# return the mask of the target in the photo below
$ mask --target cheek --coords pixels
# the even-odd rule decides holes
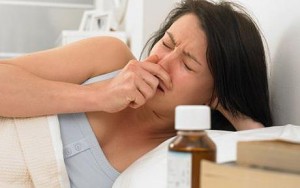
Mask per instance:
[[[183,103],[190,104],[203,104],[209,102],[210,99],[212,95],[213,87],[213,83],[212,79],[206,77],[194,78],[196,77],[186,76],[182,75],[182,76],[175,77],[173,78],[174,90],[174,94],[178,96],[175,97]]]

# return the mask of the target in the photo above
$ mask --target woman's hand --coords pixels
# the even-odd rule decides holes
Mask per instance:
[[[263,128],[264,126],[260,123],[255,121],[251,118],[239,112],[238,111],[237,115],[233,115],[230,111],[226,110],[219,102],[217,97],[211,102],[210,107],[213,109],[217,110],[221,113],[222,113],[225,118],[234,126],[236,130],[245,130],[259,128]]]
[[[158,85],[164,88],[171,89],[172,86],[170,77],[168,73],[157,63],[159,58],[155,55],[148,57],[144,62],[140,62],[136,60],[131,60],[122,70],[116,77],[108,81],[102,89],[97,89],[97,91],[101,96],[101,98],[105,100],[99,101],[99,107],[102,111],[111,112],[117,112],[122,110],[128,107],[134,108],[138,108],[143,105],[151,98],[155,95]]]

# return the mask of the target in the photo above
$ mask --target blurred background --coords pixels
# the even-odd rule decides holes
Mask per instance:
[[[77,29],[81,19],[83,11],[95,8],[95,4],[94,0],[10,0],[4,1],[0,0],[0,20],[1,24],[0,31],[0,58],[10,57],[39,50],[50,48],[55,46],[55,42],[62,30],[69,29]]]
[[[123,23],[114,23],[114,27],[117,24],[122,24],[122,27],[116,29],[123,31],[127,30],[126,39],[128,43],[132,44],[135,55],[139,55],[141,46],[144,41],[144,35],[148,36],[158,27],[160,23],[174,4],[175,0],[98,0],[0,0],[0,59],[13,57],[27,53],[55,47],[62,44],[63,37],[70,37],[76,35],[78,39],[90,36],[85,33],[81,33],[82,37],[79,37],[80,33],[63,33],[63,31],[78,30],[83,17],[84,11],[95,10],[105,12],[109,11]],[[133,44],[129,39],[132,35],[135,35]],[[90,35],[101,35],[101,32],[94,32]],[[125,28],[125,16],[127,24]],[[138,44],[134,42],[139,40]]]

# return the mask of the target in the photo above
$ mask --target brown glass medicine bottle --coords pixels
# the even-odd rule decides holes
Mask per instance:
[[[201,183],[200,174],[201,164],[201,160],[204,159],[212,161],[216,161],[216,147],[212,140],[208,136],[204,130],[210,129],[211,125],[210,116],[210,108],[207,106],[192,105],[188,106],[180,106],[176,107],[175,114],[175,128],[177,131],[177,135],[174,139],[169,145],[168,158],[168,188],[200,188]]]

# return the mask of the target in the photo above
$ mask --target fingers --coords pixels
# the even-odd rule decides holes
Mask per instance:
[[[172,88],[172,84],[171,79],[168,73],[164,69],[161,65],[157,64],[159,60],[159,58],[158,56],[154,54],[145,59],[142,64],[143,68],[148,71],[153,75],[159,78],[166,87],[166,88],[170,89]]]
[[[166,89],[171,87],[171,79],[169,75],[165,69],[162,66],[158,64],[158,56],[154,55],[148,57],[144,62],[140,62],[135,60],[130,61],[124,68],[117,77],[115,77],[111,83],[113,88],[118,88],[117,90],[113,90],[116,97],[119,96],[121,97],[128,107],[137,108],[145,104],[148,100],[154,96],[159,85],[163,85]]]
[[[155,78],[150,76],[146,78],[142,77],[141,79],[137,79],[135,83],[137,88],[140,93],[144,96],[145,100],[147,100],[154,96],[155,92],[156,94],[157,87],[159,83],[158,79]],[[145,80],[147,79],[152,79],[150,80]]]
[[[139,74],[139,75],[143,82],[140,83],[143,83],[144,82],[149,85],[154,92],[155,92],[159,84],[159,80],[158,78],[147,71],[143,69],[141,69],[138,74]]]
[[[155,55],[152,55],[146,58],[143,62],[148,62],[157,63],[159,61],[159,57],[158,56],[154,54]]]
[[[147,100],[153,96],[155,92],[150,86],[140,79],[135,80],[136,83],[132,86],[130,86],[134,88],[127,92],[126,99],[129,107],[136,108],[137,108],[145,104]]]
[[[143,61],[144,63],[144,68],[149,71],[154,75],[160,79],[167,88],[171,89],[172,86],[170,77],[169,75],[161,66],[157,64],[159,60],[159,58],[156,54],[150,56]],[[154,65],[146,63],[144,62],[148,62],[153,63],[158,65]]]
[[[158,78],[157,78],[148,72],[142,69],[138,71],[138,75],[134,75],[133,84],[133,88],[131,93],[130,91],[131,97],[132,95],[131,99],[132,99],[129,105],[129,106],[133,108],[137,108],[141,106],[146,103],[146,101],[154,96],[156,92],[159,82]]]
[[[129,103],[128,106],[132,108],[138,108],[144,104],[145,104],[146,101],[144,97],[139,91],[135,91],[132,95],[135,97],[128,98]]]
[[[144,62],[145,63],[140,63],[142,64],[141,66],[147,71],[159,79],[166,87],[166,88],[170,89],[172,88],[172,84],[170,76],[163,68],[163,67],[158,64],[156,64]]]
[[[166,87],[164,88],[170,89],[172,88],[172,84],[170,76],[166,70],[160,65],[156,63],[152,63],[156,60],[158,60],[158,56],[156,55],[151,55],[153,56],[149,56],[146,60],[141,63],[140,63],[137,61],[132,61],[128,64],[128,68],[129,68],[134,72],[145,78],[150,78],[151,76],[151,75],[159,79],[159,81]],[[154,61],[150,63],[148,60],[154,60]],[[145,73],[147,72],[151,73],[149,74]],[[152,79],[146,79],[147,81]],[[143,69],[138,69],[141,67]],[[144,69],[146,71],[141,71]],[[157,87],[157,86],[158,85],[154,86]]]
[[[136,91],[134,95],[134,100],[133,100],[129,103],[129,107],[134,108],[138,108],[144,104],[146,103],[146,99],[145,98],[141,93],[140,91]]]

